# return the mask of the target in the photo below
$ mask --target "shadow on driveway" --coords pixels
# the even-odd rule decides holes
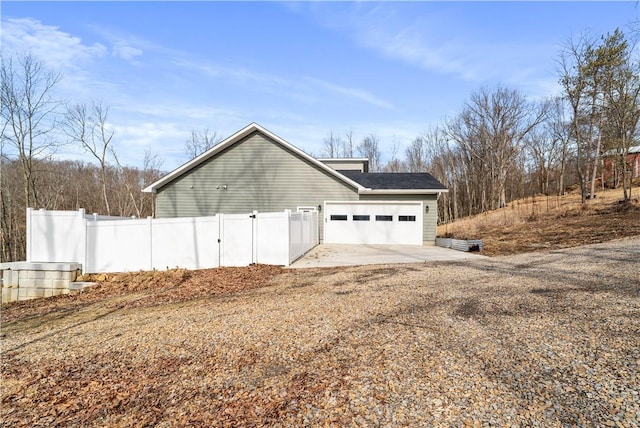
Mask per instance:
[[[349,266],[379,264],[414,263],[441,261],[451,261],[483,258],[487,257],[478,254],[465,252],[434,246],[392,245],[361,245],[339,244],[320,244],[288,267],[291,268],[303,268]]]

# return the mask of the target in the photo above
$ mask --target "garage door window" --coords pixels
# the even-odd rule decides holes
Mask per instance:
[[[393,216],[391,215],[376,215],[375,220],[378,221],[391,221],[393,220]]]
[[[347,215],[331,215],[330,218],[331,221],[347,221],[348,217]]]
[[[401,222],[415,222],[416,220],[416,216],[412,215],[400,215],[398,220]]]
[[[353,221],[369,221],[370,219],[370,215],[353,215]]]

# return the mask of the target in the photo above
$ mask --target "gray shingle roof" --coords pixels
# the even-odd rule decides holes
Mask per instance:
[[[338,170],[339,173],[367,188],[383,190],[404,190],[427,189],[445,189],[447,188],[443,185],[429,173],[363,173],[359,171],[351,170]]]

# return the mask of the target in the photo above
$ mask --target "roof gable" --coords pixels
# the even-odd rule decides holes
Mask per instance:
[[[179,167],[173,171],[143,189],[143,192],[154,192],[180,177],[244,139],[257,132],[263,135],[330,175],[356,189],[359,191],[363,189],[361,185],[326,165],[254,122],[229,137],[210,149]]]

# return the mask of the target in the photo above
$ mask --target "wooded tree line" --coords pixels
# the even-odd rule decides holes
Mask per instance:
[[[369,164],[372,171],[387,171],[430,172],[450,190],[442,195],[439,203],[440,221],[448,221],[505,206],[509,201],[535,194],[563,194],[568,186],[579,185],[584,203],[594,197],[597,185],[621,186],[623,200],[629,199],[631,179],[626,159],[630,148],[639,144],[640,94],[640,69],[637,52],[619,29],[599,39],[585,35],[566,44],[558,59],[558,78],[563,90],[561,95],[550,99],[530,101],[520,91],[504,87],[484,88],[472,94],[459,113],[415,138],[405,150],[403,159],[399,159],[395,147],[387,164],[380,164],[379,140],[373,134],[355,145],[349,132],[344,139],[332,132],[325,138],[323,155],[348,157],[355,154],[375,160]],[[615,155],[619,180],[609,183],[599,182],[604,153]]]
[[[31,207],[55,210],[74,210],[85,208],[89,214],[94,212],[103,214],[108,212],[112,215],[144,217],[152,215],[152,201],[151,194],[141,192],[142,185],[154,181],[160,177],[160,171],[153,167],[144,169],[109,165],[103,170],[97,165],[82,161],[64,161],[49,159],[42,159],[33,163],[32,184],[37,191],[31,196]],[[0,213],[2,248],[2,261],[23,260],[25,256],[26,220],[26,204],[22,186],[24,180],[22,167],[19,161],[3,158],[1,166],[0,180]],[[105,207],[105,200],[109,202],[109,211]],[[103,193],[103,178],[107,191]]]

